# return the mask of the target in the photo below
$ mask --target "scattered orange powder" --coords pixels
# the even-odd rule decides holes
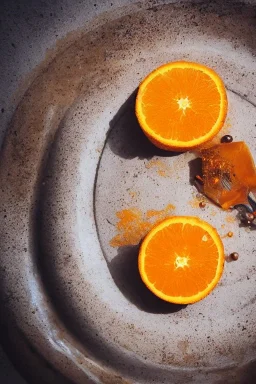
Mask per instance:
[[[168,173],[167,175],[166,171],[158,169],[157,173],[161,176],[164,177],[168,177]]]
[[[164,177],[170,177],[172,173],[171,170],[170,166],[163,162],[163,161],[157,159],[153,159],[149,161],[145,165],[147,169],[154,168],[155,168],[159,176]]]
[[[200,203],[205,203],[205,204],[209,201],[203,196],[198,194],[194,196],[192,200],[189,201],[189,203],[192,208],[200,208]]]
[[[189,201],[190,206],[193,208],[199,208],[200,201],[199,201],[197,197],[194,197],[193,199]]]
[[[230,118],[227,118],[223,126],[222,130],[222,134],[223,136],[223,132],[224,130],[226,135],[227,133],[231,127],[232,126],[231,123]]]
[[[118,220],[116,227],[118,233],[110,242],[111,247],[118,247],[130,245],[134,245],[138,244],[141,240],[155,225],[164,220],[164,219],[173,215],[173,211],[176,207],[169,203],[163,210],[148,210],[145,214],[140,210],[136,208],[126,209],[120,211],[116,213]]]
[[[165,209],[161,210],[148,210],[146,213],[146,218],[148,219],[154,217],[161,218],[163,215],[163,219],[166,218],[166,214],[170,213],[168,212],[175,209],[175,206],[171,204],[169,204]]]
[[[225,219],[227,221],[225,222],[232,223],[236,222],[236,218],[232,215],[227,215]]]

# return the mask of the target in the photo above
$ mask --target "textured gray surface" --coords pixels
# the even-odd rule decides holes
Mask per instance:
[[[86,27],[86,24],[102,13],[125,5],[134,3],[136,1],[118,0],[109,1],[105,0],[98,1],[90,0],[83,1],[79,0],[58,0],[54,1],[28,0],[24,1],[8,0],[1,0],[0,5],[1,36],[0,45],[1,56],[0,61],[1,73],[3,74],[0,79],[0,110],[3,108],[5,112],[1,113],[0,130],[0,141],[7,121],[9,120],[17,103],[25,90],[34,77],[31,71],[44,60],[47,52],[52,49],[56,49],[56,43],[70,33]]]
[[[0,380],[1,384],[26,384],[26,382],[18,373],[10,362],[0,345]]]
[[[160,209],[168,203],[175,204],[177,214],[200,214],[190,202],[194,190],[188,183],[190,154],[168,157],[149,148],[137,129],[133,111],[134,92],[140,80],[151,70],[164,62],[179,59],[200,61],[215,68],[223,78],[227,87],[230,105],[227,127],[237,140],[244,139],[249,142],[255,156],[255,144],[251,140],[255,122],[255,9],[234,2],[162,5],[158,2],[143,2],[102,15],[89,24],[87,33],[76,32],[57,45],[56,60],[49,64],[52,54],[47,55],[44,65],[47,70],[35,72],[25,83],[31,86],[17,109],[1,155],[0,175],[1,181],[1,291],[6,313],[2,323],[11,331],[5,339],[11,349],[17,344],[17,355],[23,351],[27,363],[24,372],[37,383],[125,383],[206,383],[251,383],[255,382],[255,364],[250,362],[255,356],[255,269],[252,240],[254,236],[220,211],[209,205],[200,215],[224,231],[233,230],[235,248],[244,255],[238,263],[227,264],[222,282],[209,298],[200,303],[174,311],[149,299],[150,308],[145,306],[140,286],[135,294],[123,285],[122,266],[118,262],[128,258],[130,251],[110,249],[109,241],[115,233],[106,221],[115,222],[116,211],[134,205],[128,187],[139,194],[135,205],[141,209]],[[43,20],[41,8],[50,10],[42,3],[27,10],[34,23],[31,63],[24,55],[28,49],[21,33],[21,44],[8,78],[2,78],[2,104],[6,110],[2,128],[12,114],[14,106],[10,98],[18,83],[11,84],[15,71],[22,77],[42,61],[46,47],[52,47],[57,37],[62,37],[69,31],[83,26],[97,14],[106,10],[107,6],[102,1],[100,7],[64,1],[53,13],[59,35],[53,37],[53,22]],[[145,168],[150,158],[161,159],[170,169],[169,178],[160,178],[154,168]],[[18,43],[7,47],[7,40],[3,39],[3,50],[11,53]],[[23,16],[17,16],[14,27],[24,22]],[[156,189],[162,193],[153,196],[148,192]],[[179,169],[179,179],[171,172],[175,168]],[[227,250],[231,247],[229,239],[224,239]],[[177,186],[169,192],[168,183]],[[26,20],[24,30],[32,26]],[[112,128],[106,142],[106,132]],[[5,4],[3,14],[9,13]],[[34,49],[38,41],[40,49]],[[8,90],[5,99],[3,89]]]

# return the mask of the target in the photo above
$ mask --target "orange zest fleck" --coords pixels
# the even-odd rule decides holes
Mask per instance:
[[[226,216],[225,219],[227,223],[235,223],[236,221],[236,217],[230,214]]]
[[[147,162],[145,166],[148,169],[155,168],[159,176],[166,177],[170,177],[172,174],[172,170],[170,166],[161,160],[157,159],[152,159]]]
[[[132,199],[135,199],[133,198],[137,197],[138,193],[134,191],[129,191],[129,194]]]

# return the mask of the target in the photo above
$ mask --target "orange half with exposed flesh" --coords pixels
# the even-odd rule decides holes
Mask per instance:
[[[186,304],[197,302],[205,297],[211,292],[218,282],[223,272],[224,260],[224,251],[222,242],[216,230],[209,224],[196,217],[173,217],[165,220],[150,231],[142,243],[139,254],[139,269],[141,277],[146,286],[157,296],[162,299],[171,303]]]
[[[212,139],[220,130],[224,123],[227,112],[227,97],[225,87],[222,80],[215,71],[201,64],[190,62],[181,61],[166,64],[158,68],[148,75],[140,84],[136,100],[136,113],[140,126],[149,139],[157,146],[164,149],[178,151],[194,148]]]

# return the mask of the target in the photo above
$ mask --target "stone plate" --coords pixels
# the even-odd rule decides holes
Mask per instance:
[[[256,300],[255,287],[256,272],[254,232],[238,225],[237,212],[225,212],[207,201],[205,209],[199,208],[200,196],[190,181],[196,170],[197,163],[193,153],[172,153],[159,150],[149,143],[141,131],[135,118],[134,103],[138,85],[145,75],[161,64],[177,60],[197,61],[214,68],[224,80],[228,92],[229,112],[223,132],[232,134],[236,141],[245,140],[256,158],[255,132],[256,114],[256,59],[255,8],[253,3],[219,2],[146,2],[142,1],[102,13],[81,30],[62,40],[36,71],[13,116],[2,148],[0,162],[0,232],[0,275],[2,310],[2,341],[13,361],[32,383],[76,383],[147,384],[210,383],[215,384],[254,383],[256,379],[255,355]],[[170,214],[200,216],[216,227],[223,238],[226,254],[235,251],[241,255],[238,262],[226,263],[223,276],[217,287],[205,300],[189,306],[170,305],[157,299],[142,285],[137,268],[138,240],[115,248],[109,244],[117,234],[118,211],[132,209],[144,218],[154,211]],[[234,232],[232,239],[225,235],[230,231]]]

